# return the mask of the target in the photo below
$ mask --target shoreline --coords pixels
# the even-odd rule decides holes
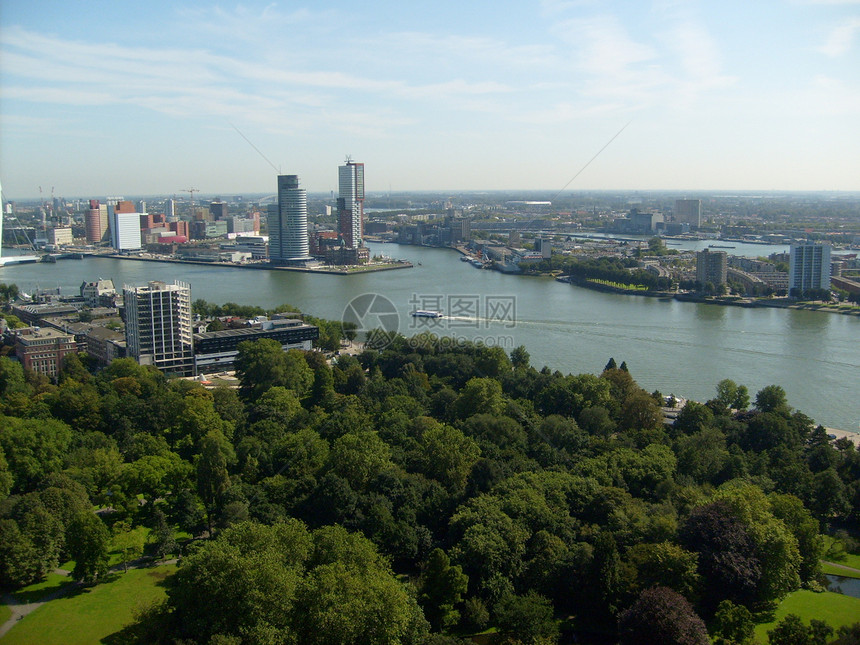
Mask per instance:
[[[834,435],[836,437],[831,441],[835,441],[843,438],[848,440],[854,444],[855,448],[860,448],[860,432],[844,430],[835,428],[825,427],[825,431],[830,435]]]
[[[228,262],[211,262],[199,260],[187,260],[172,258],[131,256],[114,254],[93,254],[88,257],[139,261],[194,265],[199,266],[210,266],[241,269],[260,270],[285,271],[334,275],[351,275],[391,270],[413,268],[413,264],[406,261],[395,262],[382,265],[355,265],[351,268],[325,267],[301,267],[275,266],[268,264],[243,264]]]

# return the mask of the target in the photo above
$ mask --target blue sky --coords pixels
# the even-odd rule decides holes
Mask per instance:
[[[366,163],[368,191],[538,189],[555,193],[626,124],[630,125],[567,189],[794,190],[860,190],[860,0],[628,1],[598,0],[384,2],[246,3],[3,0],[0,10],[0,178],[6,199],[38,197],[38,186],[62,196],[171,194],[193,186],[210,195],[274,191],[276,171],[233,128],[238,128],[283,174],[298,174],[310,191],[336,190],[337,168],[347,154]]]

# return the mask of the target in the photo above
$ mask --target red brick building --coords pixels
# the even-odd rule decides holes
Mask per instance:
[[[73,336],[51,328],[41,328],[33,327],[16,331],[15,348],[16,355],[25,368],[42,374],[52,379],[56,379],[66,355],[77,352],[77,345]]]

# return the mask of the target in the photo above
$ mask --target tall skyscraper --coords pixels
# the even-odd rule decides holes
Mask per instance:
[[[829,289],[831,274],[831,248],[829,244],[809,244],[793,244],[790,249],[789,278],[789,295],[799,295],[798,292],[814,289]]]
[[[278,202],[268,207],[269,253],[270,262],[274,264],[295,264],[310,261],[307,216],[307,198],[306,191],[299,187],[299,179],[297,175],[278,175]]]
[[[168,222],[172,222],[176,220],[175,207],[175,200],[171,198],[166,201],[165,210],[165,214],[167,218]]]
[[[194,365],[190,285],[176,281],[172,285],[154,281],[143,287],[125,286],[123,290],[126,325],[126,338],[128,353],[142,365],[152,365],[167,373],[187,376],[192,375]]]
[[[702,285],[710,283],[715,286],[719,286],[727,283],[727,253],[724,251],[711,251],[707,249],[696,253],[696,280]]]
[[[364,163],[357,163],[348,158],[345,164],[339,167],[339,191],[337,201],[339,232],[344,241],[345,246],[355,248],[363,246],[363,204],[365,196],[364,171]]]
[[[89,208],[86,213],[85,219],[86,237],[88,243],[93,244],[97,244],[103,241],[107,238],[108,230],[108,209],[106,204],[100,204],[99,200],[89,200]]]
[[[674,213],[676,222],[684,222],[689,223],[691,227],[701,227],[701,222],[702,204],[700,199],[680,199],[675,201],[675,208]]]

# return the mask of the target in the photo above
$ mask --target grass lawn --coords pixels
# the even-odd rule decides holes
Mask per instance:
[[[176,571],[176,565],[163,565],[158,567],[131,570],[126,573],[114,574],[110,581],[72,593],[48,603],[23,619],[0,641],[4,645],[27,644],[38,643],[42,645],[81,645],[97,643],[131,623],[135,609],[163,597],[165,592],[158,583]]]
[[[838,559],[830,558],[824,558],[830,560],[830,561],[860,570],[860,555],[846,553]]]
[[[805,625],[813,618],[822,620],[835,629],[843,625],[850,625],[860,620],[860,599],[844,595],[829,592],[817,593],[806,590],[799,590],[788,595],[778,608],[773,622],[756,625],[755,634],[761,643],[767,643],[767,631],[773,629],[778,621],[790,613],[800,616]]]
[[[73,581],[68,577],[54,573],[49,573],[44,581],[32,584],[15,591],[12,594],[18,601],[25,604],[34,602],[68,584]]]
[[[860,570],[854,571],[843,569],[827,563],[822,563],[822,573],[852,578],[860,578]],[[854,568],[860,569],[860,567],[856,567]]]
[[[5,623],[11,616],[11,611],[8,606],[4,604],[0,604],[0,624]]]

